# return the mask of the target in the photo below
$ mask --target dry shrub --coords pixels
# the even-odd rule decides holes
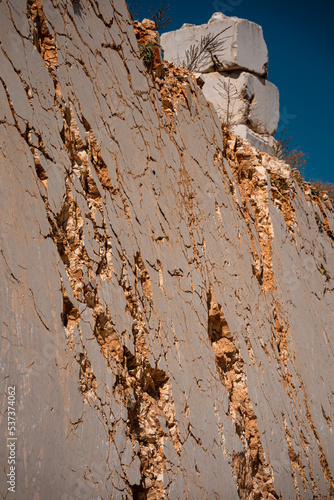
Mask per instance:
[[[308,153],[304,153],[300,148],[300,146],[293,146],[292,141],[292,136],[287,137],[284,135],[287,129],[284,129],[281,133],[280,138],[277,140],[279,144],[277,148],[276,153],[277,158],[289,164],[291,168],[296,168],[301,173],[303,173],[304,168],[307,163],[309,157]]]
[[[311,179],[310,183],[311,185],[311,189],[319,193],[326,193],[333,201],[334,199],[334,184],[329,182],[324,182],[321,180]]]
[[[326,193],[331,200],[334,201],[334,184],[330,182],[326,182],[316,179],[311,179],[308,183],[304,178],[304,169],[309,157],[309,155],[301,150],[299,146],[295,147],[292,144],[292,136],[287,137],[283,134],[288,130],[284,128],[278,140],[279,144],[276,151],[277,158],[280,159],[289,164],[292,170],[292,176],[302,188],[310,188],[313,195],[319,196],[322,194]]]

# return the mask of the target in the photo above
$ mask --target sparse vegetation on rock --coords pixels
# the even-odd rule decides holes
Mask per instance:
[[[156,30],[159,31],[166,28],[172,21],[168,15],[170,8],[168,4],[165,8],[165,5],[164,0],[163,0],[160,8],[157,10],[152,7],[149,11],[152,20],[155,22]]]
[[[225,44],[227,37],[222,37],[223,33],[229,30],[229,26],[215,35],[210,33],[202,36],[199,43],[191,45],[189,49],[185,53],[185,59],[181,65],[190,71],[198,71],[201,67],[202,63],[209,57],[214,61],[218,53],[221,53],[224,49]],[[218,64],[218,59],[215,63]]]
[[[44,10],[40,1],[31,0],[22,15],[30,30],[16,25],[18,14],[11,2],[1,2],[7,31],[16,44],[1,44],[0,109],[0,207],[1,401],[6,402],[9,384],[17,384],[20,444],[17,448],[17,498],[145,500],[208,499],[276,500],[294,498],[332,498],[334,489],[330,443],[332,436],[331,410],[333,347],[333,245],[334,209],[318,187],[302,181],[300,190],[286,162],[261,151],[224,125],[199,88],[201,80],[186,69],[162,60],[154,21],[130,22],[123,5],[108,9],[103,2],[85,2],[81,18],[55,1]],[[0,498],[7,498],[6,467],[1,467]],[[0,418],[1,435],[8,435],[8,418]]]
[[[149,42],[142,45],[139,45],[140,55],[144,62],[150,65],[153,61],[155,56],[154,47],[158,47],[159,45],[155,42]]]

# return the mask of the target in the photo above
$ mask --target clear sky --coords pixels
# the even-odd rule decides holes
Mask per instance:
[[[179,29],[183,23],[201,24],[206,23],[214,12],[219,11],[226,15],[247,19],[262,26],[269,53],[268,79],[277,86],[280,92],[280,107],[281,119],[278,130],[288,127],[287,136],[293,136],[293,146],[300,146],[301,150],[310,155],[304,174],[306,179],[315,178],[334,183],[334,162],[332,148],[334,141],[334,0],[281,0],[275,3],[268,0],[210,0],[206,2],[194,0],[165,0],[165,4],[170,6],[169,15],[172,21],[165,31]],[[161,0],[128,0],[130,5],[139,12],[137,16],[139,20],[149,16],[148,11],[150,7],[157,9],[161,6]]]

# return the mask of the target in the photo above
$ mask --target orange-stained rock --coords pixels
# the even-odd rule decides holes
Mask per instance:
[[[16,490],[13,498],[62,500],[103,498],[196,499],[250,499],[331,498],[333,491],[332,401],[333,379],[334,254],[333,249],[334,209],[330,199],[299,178],[285,163],[257,150],[222,125],[212,105],[207,102],[192,73],[155,57],[154,68],[145,66],[139,56],[136,32],[141,43],[158,41],[151,24],[132,24],[124,2],[17,2],[0,2],[0,233],[1,409],[0,430],[4,460],[0,472],[0,497],[10,498],[7,480],[10,395],[15,394]]]

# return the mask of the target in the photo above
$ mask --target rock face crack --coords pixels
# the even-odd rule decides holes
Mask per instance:
[[[5,35],[1,40],[0,115],[0,205],[1,263],[0,306],[2,323],[1,370],[5,389],[11,380],[17,385],[23,440],[18,451],[18,482],[17,498],[61,498],[131,498],[154,500],[171,498],[320,499],[333,497],[333,453],[329,445],[332,431],[333,379],[333,206],[330,200],[300,180],[283,161],[262,153],[224,127],[199,88],[204,82],[188,71],[163,60],[156,45],[150,65],[139,59],[139,46],[160,39],[151,21],[134,24],[134,30],[124,2],[72,1],[65,3],[30,0],[22,6],[0,2]],[[0,470],[0,495],[5,498],[6,469]]]
[[[233,459],[234,476],[238,486],[239,497],[243,499],[280,498],[275,491],[272,470],[266,458],[263,448],[259,431],[257,425],[257,421],[248,392],[247,383],[244,367],[244,362],[228,325],[221,307],[215,300],[211,289],[208,294],[208,335],[215,357],[217,369],[222,383],[228,393],[229,403],[229,412],[236,425],[236,431],[239,436],[244,447],[243,452],[233,452]]]
[[[152,366],[149,360],[149,352],[145,337],[149,335],[146,324],[145,318],[141,311],[139,296],[128,283],[125,261],[124,263],[122,279],[120,283],[124,291],[128,310],[133,320],[132,330],[135,348],[135,355],[130,355],[126,350],[124,364],[128,371],[127,386],[129,384],[131,397],[127,396],[130,428],[130,433],[137,438],[140,446],[139,456],[141,463],[141,484],[133,486],[133,497],[138,499],[147,498],[165,498],[164,476],[167,470],[166,459],[164,451],[164,443],[167,436],[169,436],[177,453],[180,453],[180,439],[175,414],[171,383],[166,373],[162,370]],[[137,253],[135,261],[139,269],[139,279],[143,287],[143,299],[147,297],[151,308],[152,292],[149,277],[140,253]],[[162,427],[159,416],[166,422],[165,431]]]
[[[54,38],[50,32],[47,20],[45,16],[42,0],[27,0],[27,16],[31,23],[31,36],[34,45],[43,58],[45,65],[52,79],[56,82],[54,68],[57,68],[58,63],[57,47]]]

